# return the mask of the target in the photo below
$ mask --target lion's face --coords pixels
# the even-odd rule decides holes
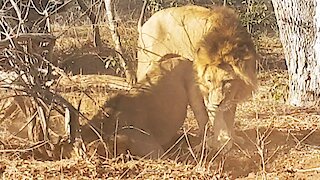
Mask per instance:
[[[247,47],[238,47],[237,45],[231,46],[226,45],[225,47],[220,47],[218,52],[210,52],[212,49],[205,47],[199,47],[194,65],[197,75],[198,83],[203,94],[208,110],[215,110],[218,108],[223,111],[231,105],[235,104],[249,96],[255,87],[255,68],[256,54],[254,49],[251,50]]]
[[[207,108],[210,110],[213,110],[220,106],[219,105],[228,100],[236,99],[235,98],[236,87],[237,77],[227,68],[232,68],[225,64],[220,67],[205,65],[204,67],[200,66],[197,67],[202,70],[198,72],[198,80],[199,86],[203,94]]]

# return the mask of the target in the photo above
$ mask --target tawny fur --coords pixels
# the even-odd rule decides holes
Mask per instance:
[[[216,132],[215,138],[218,138],[221,129],[230,136],[233,134],[233,125],[236,106],[237,102],[241,101],[250,96],[256,85],[256,60],[258,57],[252,39],[245,29],[241,24],[237,15],[232,9],[225,7],[216,7],[209,9],[198,6],[185,6],[165,9],[154,14],[143,26],[139,38],[138,63],[137,76],[139,81],[148,71],[150,66],[157,57],[169,53],[175,53],[194,61],[194,69],[197,75],[197,79],[207,103],[210,112],[217,114],[214,124]],[[220,127],[221,123],[227,124]],[[221,141],[222,145],[225,142]]]
[[[117,142],[117,153],[125,153],[128,149],[131,154],[141,156],[149,155],[153,158],[156,158],[164,153],[162,146],[168,143],[176,134],[185,120],[187,111],[187,106],[190,105],[199,124],[199,128],[203,131],[204,127],[208,120],[208,116],[199,87],[197,85],[192,71],[193,69],[192,62],[184,58],[179,57],[176,55],[167,55],[152,66],[151,71],[148,72],[145,78],[130,91],[125,94],[119,94],[107,101],[99,112],[95,115],[90,123],[96,128],[97,132],[102,132],[102,136],[109,144],[109,150],[113,151],[113,143],[109,143],[115,139]],[[82,135],[85,141],[89,142],[99,138],[88,126],[82,127]]]

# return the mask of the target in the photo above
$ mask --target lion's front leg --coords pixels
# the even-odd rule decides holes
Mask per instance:
[[[232,106],[227,109],[229,110],[224,111],[224,119],[227,125],[227,127],[229,130],[234,141],[235,142],[240,143],[238,144],[243,144],[245,140],[241,137],[236,135],[234,129],[235,116],[236,108],[237,104],[236,104],[232,105]]]
[[[198,136],[203,137],[205,131],[205,127],[209,119],[208,113],[205,105],[203,96],[199,87],[196,83],[194,78],[193,75],[188,78],[191,78],[187,80],[188,83],[187,88],[187,92],[189,104],[194,114],[195,118],[197,121],[199,129],[198,134]]]
[[[226,112],[227,111],[216,110],[215,112],[211,111],[210,113],[209,111],[210,117],[210,121],[213,127],[214,134],[213,135],[213,136],[207,138],[207,145],[210,149],[211,148],[218,150],[222,148],[224,153],[229,151],[231,148],[233,144],[232,134],[232,130],[228,126],[229,123],[227,123],[225,118]]]
[[[217,149],[223,148],[223,152],[226,152],[230,150],[233,144],[233,142],[237,142],[241,144],[245,142],[244,141],[243,138],[235,135],[234,126],[236,108],[236,104],[233,105],[224,110],[217,110],[214,112],[209,112],[210,116],[210,120],[214,120],[209,122],[212,122],[214,134],[211,138],[208,138],[208,146],[212,148]]]

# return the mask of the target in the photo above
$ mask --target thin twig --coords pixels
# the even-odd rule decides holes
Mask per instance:
[[[192,147],[187,136],[187,134],[185,130],[185,128],[183,128],[184,132],[184,136],[185,136],[188,147],[189,150],[195,161],[197,162],[196,156],[195,155],[192,149]],[[190,130],[189,128],[188,132]]]
[[[35,111],[35,114],[34,112],[32,116],[28,118],[27,122],[19,129],[19,131],[13,134],[15,136],[19,134],[22,130],[26,128],[35,117],[37,115],[37,111]]]
[[[315,167],[317,168],[303,169],[296,169],[292,170],[295,172],[309,172],[316,171],[320,172],[320,167]]]
[[[114,149],[113,156],[116,157],[117,153],[117,137],[119,122],[119,117],[118,119],[117,117],[115,126],[114,139]]]
[[[206,138],[207,134],[208,126],[209,123],[208,122],[205,126],[205,129],[202,141],[201,154],[199,163],[202,164],[202,162],[204,158],[204,154],[206,143]]]
[[[180,136],[178,140],[176,140],[176,142],[169,148],[164,152],[162,156],[160,156],[160,160],[161,159],[169,153],[178,143],[182,140],[184,136]]]
[[[299,141],[299,145],[300,144],[305,140],[317,130],[319,129],[317,128],[315,128],[311,131],[304,137]]]
[[[220,147],[220,148],[214,156],[210,161],[209,164],[210,164],[214,161],[212,160],[216,160],[215,159],[221,152],[224,148],[229,142],[231,139],[232,138],[228,138],[228,140],[224,143],[222,147]]]
[[[50,142],[47,141],[40,141],[40,142],[36,144],[29,148],[23,149],[10,149],[0,150],[0,153],[4,153],[19,152],[25,152],[32,151],[38,148],[47,144],[48,143]]]

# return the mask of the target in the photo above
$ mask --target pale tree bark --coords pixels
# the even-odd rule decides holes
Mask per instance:
[[[117,30],[117,25],[115,21],[112,6],[111,0],[104,0],[105,3],[106,13],[108,20],[109,24],[109,28],[111,32],[113,41],[114,41],[115,45],[115,49],[119,58],[121,66],[124,68],[125,72],[126,80],[131,84],[137,83],[136,82],[136,76],[135,74],[129,65],[124,59],[123,54],[124,56],[121,44],[120,37]]]
[[[289,95],[288,100],[289,104],[296,106],[313,106],[319,102],[320,88],[320,12],[320,2],[316,0],[272,0],[280,33],[280,39],[283,45],[284,52],[289,76]]]

